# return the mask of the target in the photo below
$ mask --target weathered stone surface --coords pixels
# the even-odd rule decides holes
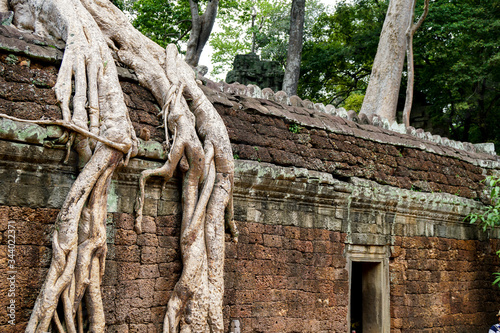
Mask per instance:
[[[421,332],[442,331],[483,332],[494,319],[500,292],[491,286],[491,274],[500,264],[495,252],[500,248],[499,229],[485,231],[463,221],[469,212],[484,208],[476,199],[487,200],[481,181],[487,173],[498,171],[498,157],[480,152],[485,149],[457,143],[441,145],[447,141],[417,130],[410,136],[376,126],[357,123],[334,115],[331,105],[325,107],[326,113],[316,111],[322,106],[291,97],[290,106],[277,103],[271,89],[262,89],[262,99],[251,97],[250,87],[226,84],[221,91],[203,88],[225,121],[232,141],[236,160],[234,199],[235,219],[240,231],[239,243],[234,244],[227,235],[226,250],[224,314],[227,332],[230,319],[239,318],[242,332],[344,332],[348,330],[350,265],[345,254],[347,248],[354,245],[387,249],[390,286],[390,332]],[[158,178],[148,181],[143,235],[135,234],[133,211],[139,174],[142,170],[160,166],[166,155],[161,142],[164,134],[156,117],[158,109],[151,94],[135,83],[131,72],[121,84],[137,134],[148,129],[149,140],[141,142],[140,155],[114,175],[108,199],[106,270],[102,290],[108,332],[161,332],[167,301],[182,270],[179,243],[181,225],[179,183],[175,176],[164,188]],[[16,326],[7,324],[7,297],[0,299],[0,332],[22,332],[50,263],[52,227],[60,207],[78,171],[75,153],[71,154],[68,165],[63,165],[64,150],[43,148],[43,142],[61,135],[60,129],[0,120],[0,276],[6,276],[9,225],[16,225]],[[25,58],[25,52],[8,52],[0,56],[0,111],[28,119],[61,118],[51,88],[55,82],[57,69],[43,61]],[[7,280],[1,279],[0,291],[4,296],[9,287]],[[225,90],[236,92],[238,96],[227,95]]]
[[[64,44],[60,42],[52,40],[46,40],[29,33],[24,33],[11,26],[5,25],[0,25],[0,48],[5,51],[24,55],[39,60],[47,62],[59,64],[62,59],[64,47]]]
[[[346,232],[279,224],[266,224],[237,220],[241,232],[239,244],[227,242],[225,273],[226,289],[224,302],[226,326],[230,323],[229,318],[239,318],[242,332],[253,332],[257,329],[267,332],[314,332],[318,329],[331,332],[346,331],[347,325],[349,275],[343,249],[350,236]],[[500,246],[499,242],[448,238],[444,237],[406,236],[404,229],[395,228],[395,234],[390,241],[391,246],[389,271],[391,284],[390,296],[392,330],[402,330],[409,326],[415,331],[438,329],[464,328],[469,332],[480,332],[491,309],[495,307],[498,291],[491,286],[490,270],[498,264],[498,258],[494,253]],[[180,257],[151,256],[151,247],[144,245],[133,245],[139,255],[108,258],[103,293],[108,329],[127,332],[154,327],[160,330],[168,295],[180,273]],[[16,251],[17,276],[18,282],[19,318],[14,330],[5,320],[0,323],[1,331],[14,332],[23,327],[41,284],[48,265],[50,242],[47,237],[40,245],[19,245]],[[0,206],[2,220],[14,222],[19,233],[29,233],[38,222],[48,229],[55,219],[57,210],[40,208],[34,209]],[[178,243],[180,220],[172,216],[150,218],[158,230],[168,226],[177,230],[171,244]],[[117,230],[128,230],[132,216],[125,214],[114,214],[113,219]],[[352,211],[353,226],[371,219]],[[379,223],[388,223],[399,218],[393,217],[378,219]],[[264,204],[269,201],[259,195],[254,202]],[[281,215],[291,208],[284,208],[277,216],[280,220],[286,218]],[[0,317],[6,318],[5,305],[0,310]],[[237,202],[238,210],[248,206]],[[116,254],[127,252],[123,248],[117,249]],[[6,232],[3,221],[0,232]],[[5,245],[0,245],[0,251],[5,250]],[[33,263],[43,263],[34,268]],[[145,255],[149,262],[142,262]],[[296,207],[304,212],[308,209]],[[338,184],[334,181],[328,185]]]
[[[276,61],[272,61],[260,60],[258,55],[253,53],[242,55],[236,55],[233,64],[233,69],[228,72],[226,79],[227,83],[239,82],[241,84],[247,85],[251,84],[260,87],[261,89],[268,88],[272,89],[274,92],[280,90],[283,82],[284,72]]]

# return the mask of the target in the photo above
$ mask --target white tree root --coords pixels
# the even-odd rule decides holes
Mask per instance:
[[[223,332],[222,310],[225,221],[236,240],[237,230],[232,218],[232,191],[234,175],[233,157],[228,135],[223,121],[197,84],[192,70],[177,53],[175,46],[171,45],[165,50],[145,37],[132,27],[123,13],[106,0],[9,0],[9,6],[15,13],[14,23],[19,27],[43,35],[49,34],[66,42],[66,48],[55,88],[64,119],[51,121],[29,121],[43,125],[60,125],[77,134],[71,134],[68,147],[72,142],[80,157],[83,169],[70,190],[58,216],[53,238],[53,257],[45,282],[36,301],[26,332],[46,332],[53,321],[55,328],[62,332],[82,332],[84,321],[88,322],[90,332],[105,332],[105,326],[100,287],[105,265],[106,245],[105,229],[107,192],[113,172],[127,154],[127,159],[136,153],[136,140],[120,86],[114,61],[118,60],[135,71],[141,84],[151,91],[162,109],[166,144],[173,135],[173,141],[166,163],[158,169],[145,171],[140,175],[137,203],[136,231],[141,232],[141,221],[146,180],[153,175],[170,179],[178,167],[182,174],[182,221],[180,243],[182,253],[183,271],[168,302],[163,332]],[[56,309],[61,306],[63,317]],[[0,116],[19,120],[5,115]]]
[[[196,83],[193,71],[177,54],[175,46],[169,45],[165,51],[133,29],[121,12],[103,1],[95,1],[83,0],[84,4],[96,20],[121,61],[134,69],[142,85],[149,89],[162,107],[166,133],[166,142],[169,141],[168,129],[174,136],[174,141],[169,158],[164,166],[158,170],[146,171],[140,177],[140,191],[138,195],[138,223],[135,230],[140,231],[141,207],[144,199],[144,185],[147,178],[156,174],[169,178],[178,164],[183,162],[180,151],[186,152],[195,146],[192,133],[196,133],[205,150],[213,148],[214,154],[213,162],[217,176],[213,186],[224,190],[211,191],[209,201],[213,203],[205,209],[202,200],[198,196],[198,185],[194,180],[193,171],[185,172],[183,183],[183,218],[181,236],[181,248],[183,255],[184,271],[168,305],[164,328],[164,332],[177,332],[179,321],[183,324],[182,330],[199,331],[199,327],[209,325],[212,332],[222,332],[223,259],[224,255],[224,220],[228,223],[236,240],[237,234],[236,226],[232,220],[232,190],[234,174],[233,156],[225,125],[217,112]],[[210,223],[219,227],[210,227],[218,236],[205,241],[205,231],[192,234],[195,239],[192,244],[183,242],[185,230],[189,230],[187,223],[198,226],[193,210],[194,206],[204,212],[203,223],[200,228],[204,230],[207,223],[206,217],[211,216],[215,222]],[[179,86],[185,84],[184,95],[193,102],[191,104],[182,117],[170,116],[169,112],[172,90],[172,86]],[[195,118],[183,125],[194,126],[197,132],[180,130],[180,121],[183,117],[192,118],[191,111]],[[216,293],[208,297],[210,287],[199,292],[194,292],[198,286],[209,286],[208,275]],[[186,156],[190,168],[198,168],[203,162],[201,158],[197,161]],[[207,179],[209,168],[205,166],[202,179]],[[205,280],[204,273],[205,269],[208,273],[206,283],[196,283],[201,280]],[[205,264],[206,255],[206,268],[199,269],[197,263]],[[191,315],[180,318],[181,312],[189,312]],[[197,258],[193,266],[189,260],[192,256]],[[208,272],[209,266],[218,268],[212,272]],[[207,299],[210,304],[204,305],[202,299]],[[205,156],[205,165],[211,164]],[[191,279],[191,272],[198,272]],[[222,186],[222,179],[228,180]],[[182,98],[180,104],[186,104]],[[186,304],[183,299],[189,299]],[[206,311],[207,306],[212,311]]]
[[[176,285],[168,304],[164,324],[164,332],[178,332],[179,322],[183,323],[181,331],[205,332],[209,326],[211,332],[223,332],[222,305],[223,296],[224,232],[224,220],[232,221],[232,188],[234,175],[232,153],[227,134],[221,118],[196,83],[193,72],[178,55],[175,46],[169,45],[166,50],[166,73],[170,82],[184,86],[185,95],[193,101],[190,107],[196,119],[196,131],[199,137],[203,141],[205,153],[205,163],[203,175],[204,183],[198,199],[197,185],[183,180],[183,218],[181,232],[181,248],[184,267],[181,277]],[[144,192],[143,178],[151,172],[145,171],[141,176],[139,197],[143,200]],[[168,115],[168,125],[177,128],[178,118]],[[180,137],[178,129],[175,133],[172,151],[176,149]],[[196,212],[191,215],[192,202],[196,202]],[[202,159],[194,159],[194,163],[201,163]],[[191,169],[193,160],[189,159]],[[232,230],[236,233],[234,222]],[[170,165],[170,156],[166,165]],[[183,311],[185,316],[180,318]]]
[[[75,312],[74,307],[75,295],[75,267],[79,256],[78,233],[80,219],[89,229],[87,233],[93,237],[100,235],[105,219],[99,221],[99,214],[106,214],[97,196],[103,197],[106,192],[111,175],[123,156],[120,152],[104,146],[98,146],[92,158],[87,164],[74,183],[58,216],[53,237],[52,260],[45,282],[35,304],[26,332],[46,332],[56,309],[60,295],[63,294],[63,299],[66,324],[69,331],[75,331],[73,319]],[[94,256],[104,259],[101,255],[106,252],[102,247],[106,245],[101,246],[101,251],[94,251]],[[92,191],[90,202],[98,201],[83,209]],[[93,211],[86,218],[82,211],[88,211],[93,207]],[[96,219],[89,224],[93,214]],[[85,263],[78,262],[78,266]],[[91,322],[91,324],[100,325],[100,324]],[[96,282],[100,283],[100,279]]]
[[[3,118],[19,122],[30,123],[34,124],[47,126],[52,125],[60,126],[78,133],[82,136],[88,138],[93,139],[117,150],[125,154],[130,154],[132,148],[130,144],[124,144],[115,142],[94,134],[71,123],[63,120],[28,120],[15,117],[0,113],[0,118]]]
[[[20,28],[33,30],[36,34],[49,34],[66,42],[66,47],[58,78],[54,89],[62,110],[63,120],[30,122],[44,125],[57,124],[76,132],[75,147],[83,161],[84,167],[70,190],[57,218],[53,237],[52,260],[46,279],[34,306],[26,332],[47,332],[52,320],[58,331],[75,332],[83,331],[83,324],[81,299],[85,298],[88,317],[89,332],[103,332],[105,328],[104,315],[100,290],[106,252],[105,231],[107,190],[114,170],[122,160],[124,153],[132,154],[135,138],[121,91],[113,58],[105,40],[98,26],[79,0],[58,1],[12,0],[9,7],[15,11],[15,24]],[[63,315],[62,319],[56,310],[60,303]],[[2,114],[6,118],[18,120]],[[74,92],[71,86],[74,79]],[[71,97],[73,102],[70,110]]]

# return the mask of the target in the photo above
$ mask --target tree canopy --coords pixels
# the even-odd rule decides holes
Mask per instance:
[[[415,64],[416,76],[415,87],[425,98],[432,121],[435,126],[442,125],[441,131],[455,139],[474,142],[495,142],[498,148],[500,144],[500,133],[497,124],[500,114],[500,82],[500,2],[493,0],[476,0],[454,1],[435,0],[431,5],[428,17],[422,29],[415,34]]]
[[[302,57],[301,79],[299,83],[299,95],[304,98],[308,98],[314,101],[333,104],[337,106],[348,104],[349,108],[359,110],[367,83],[378,44],[378,40],[387,8],[387,3],[382,1],[362,0],[363,1],[351,2],[343,1],[338,4],[333,14],[323,13],[319,16],[312,28],[309,37],[305,42]]]
[[[458,1],[436,0],[431,2],[428,16],[414,37],[415,85],[416,102],[425,106],[425,112],[430,119],[429,129],[436,133],[458,140],[475,142],[493,142],[500,148],[500,132],[496,125],[500,115],[499,101],[500,97],[500,56],[499,52],[500,38],[500,3],[495,0],[474,0]],[[387,2],[374,0],[360,0],[352,2],[342,2],[337,5],[335,12],[322,14],[315,22],[309,39],[305,41],[302,58],[301,79],[299,83],[299,96],[318,102],[330,103],[352,109],[359,110],[367,85],[387,7]],[[406,84],[404,70],[398,110],[402,109]],[[424,0],[418,0],[415,17],[421,16]]]
[[[143,34],[165,48],[169,43],[176,43],[181,41],[186,42],[189,37],[189,32],[191,28],[191,14],[189,8],[189,4],[188,0],[173,1],[169,0],[139,0],[129,4],[125,8],[133,17],[133,26],[143,33]]]
[[[237,7],[228,10],[225,19],[219,21],[220,31],[213,33],[209,42],[215,51],[212,55],[213,75],[219,75],[230,70],[235,54],[244,54],[251,51],[252,43],[252,37],[255,36],[255,43],[256,51],[263,59],[276,61],[284,68],[286,63],[289,32],[290,28],[290,16],[291,0],[282,1],[272,0],[245,0],[239,2]],[[314,23],[321,13],[329,9],[318,0],[307,0],[304,27],[304,40],[309,40]],[[255,7],[255,22],[252,28],[252,7]]]
[[[161,46],[164,47],[171,43],[186,43],[189,38],[192,25],[192,21],[189,0],[114,0],[113,3],[128,15],[134,27]],[[224,20],[228,17],[229,13],[239,6],[237,0],[227,0],[221,2],[219,6],[218,18]],[[198,0],[197,3],[201,14],[206,8],[208,0]]]
[[[415,102],[424,105],[426,113],[430,118],[429,130],[453,139],[476,142],[495,142],[500,147],[500,134],[495,125],[500,113],[499,73],[500,3],[495,0],[471,0],[459,1],[435,0],[430,3],[430,11],[423,25],[414,35],[415,87]],[[340,1],[334,10],[330,10],[317,0],[307,0],[304,38],[298,95],[316,102],[330,103],[359,111],[362,103],[369,79],[382,27],[387,10],[388,1],[376,0]],[[291,1],[263,0],[244,0],[240,1],[222,1],[218,16],[219,31],[213,33],[209,41],[214,50],[212,57],[213,68],[212,75],[219,75],[229,70],[235,55],[250,52],[254,35],[256,50],[263,59],[274,60],[285,66],[290,21],[289,17]],[[188,0],[166,1],[138,0],[129,9],[135,26],[145,34],[161,45],[178,40],[188,40],[185,32],[190,26]],[[406,73],[404,70],[398,109],[402,109],[406,84]],[[420,17],[423,6],[423,0],[417,0],[415,17]],[[256,10],[255,22],[252,29],[252,5]]]

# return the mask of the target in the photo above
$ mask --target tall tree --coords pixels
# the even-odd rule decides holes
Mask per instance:
[[[190,36],[187,45],[187,50],[185,60],[190,66],[197,67],[201,53],[208,40],[213,28],[217,14],[218,4],[219,6],[219,0],[208,0],[205,10],[202,14],[200,14],[198,0],[189,0],[191,14],[192,26]]]
[[[470,0],[454,2],[443,0],[432,1],[432,6],[425,23],[426,28],[417,30],[415,37],[415,67],[419,77],[415,82],[415,91],[425,98],[426,110],[434,129],[442,134],[456,140],[475,142],[495,142],[498,150],[500,146],[500,131],[497,125],[497,120],[500,116],[500,49],[500,27],[498,19],[500,15],[500,2],[496,0]]]
[[[390,121],[395,121],[397,105],[407,43],[406,32],[411,20],[413,12],[413,0],[390,0],[388,9],[382,30],[368,85],[362,107],[360,112],[368,116],[377,115]]]
[[[283,84],[283,90],[289,95],[296,95],[298,84],[300,71],[301,57],[303,41],[303,36],[305,12],[305,0],[293,0],[292,2],[290,18],[290,29],[288,47],[288,53]]]
[[[344,106],[359,111],[377,49],[378,41],[387,9],[387,3],[383,1],[364,0],[352,2],[340,2],[333,13],[324,12],[317,16],[304,43],[304,47],[302,55],[301,74],[298,91],[300,97],[337,106]]]
[[[408,28],[406,32],[407,44],[407,87],[405,100],[405,104],[403,112],[403,122],[407,127],[410,126],[410,116],[413,100],[414,78],[413,41],[414,34],[417,30],[421,26],[427,15],[429,10],[429,0],[425,0],[424,11],[418,21],[414,24],[414,13],[417,0],[413,0],[413,5],[412,16]]]
[[[220,27],[222,31],[214,33],[209,42],[213,48],[212,61],[214,67],[211,74],[216,75],[229,71],[236,54],[242,54],[250,52],[252,48],[252,36],[255,35],[255,52],[261,55],[261,59],[276,61],[285,68],[290,27],[290,11],[291,1],[265,0],[244,0],[239,2],[237,7],[226,10],[226,19],[220,21]],[[328,11],[327,7],[318,0],[306,0],[306,4],[304,28],[304,40],[311,39],[313,24],[321,14]],[[256,9],[255,23],[252,29],[252,7]]]
[[[15,14],[14,23],[18,28],[36,33],[50,33],[51,37],[65,42],[66,47],[55,87],[55,93],[61,107],[63,120],[29,121],[43,125],[60,125],[71,131],[77,151],[84,166],[71,188],[56,220],[53,236],[51,264],[29,320],[26,332],[47,332],[52,321],[58,332],[83,332],[83,316],[87,316],[89,332],[105,332],[105,320],[100,286],[105,267],[106,241],[107,192],[115,169],[137,154],[138,145],[118,79],[115,58],[135,71],[141,85],[150,90],[160,106],[165,128],[165,142],[173,141],[164,167],[143,172],[140,179],[140,194],[138,198],[136,231],[141,233],[141,224],[144,183],[149,176],[154,175],[170,178],[179,164],[182,181],[182,215],[181,248],[183,264],[183,272],[171,295],[165,317],[164,332],[188,331],[193,332],[223,332],[222,313],[224,242],[224,222],[230,222],[232,214],[233,157],[228,135],[221,118],[197,84],[192,69],[178,56],[176,46],[171,45],[164,49],[134,29],[124,14],[109,1],[91,0],[11,0],[10,5]],[[18,121],[26,121],[4,115],[0,116]],[[55,311],[60,303],[63,312]],[[194,101],[193,106],[187,103],[187,99]]]
[[[500,2],[496,0],[468,0],[460,1],[434,0],[431,4],[432,8],[425,19],[425,27],[417,30],[414,37],[414,63],[416,79],[414,85],[415,101],[420,107],[422,123],[426,130],[457,140],[475,142],[494,142],[500,149],[500,131],[496,124],[500,114],[500,29],[498,22],[500,15]],[[388,3],[384,1],[370,0],[357,0],[350,2],[340,2],[333,14],[320,15],[312,30],[312,38],[305,41],[302,59],[301,78],[299,82],[299,95],[311,100],[356,109],[357,104],[365,93],[369,77]],[[405,99],[404,93],[410,73],[403,72],[402,88],[399,95],[400,101]],[[414,17],[421,17],[424,12],[425,0],[418,0]]]

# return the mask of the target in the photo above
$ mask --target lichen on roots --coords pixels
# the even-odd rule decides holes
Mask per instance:
[[[50,328],[62,332],[82,332],[85,326],[89,332],[105,332],[105,325],[100,286],[105,267],[106,245],[105,229],[107,192],[114,170],[137,153],[137,141],[128,113],[118,79],[115,61],[119,61],[135,71],[141,84],[150,90],[162,108],[167,145],[173,140],[166,164],[158,169],[144,171],[141,175],[136,209],[137,213],[136,231],[141,232],[142,207],[146,180],[152,176],[172,177],[175,168],[182,172],[182,212],[181,243],[183,271],[168,303],[163,332],[223,332],[222,316],[224,243],[225,222],[229,227],[237,241],[237,232],[232,217],[232,193],[234,173],[233,157],[227,131],[221,118],[198,86],[192,70],[178,54],[175,46],[169,45],[166,50],[151,41],[134,29],[122,12],[106,0],[9,0],[8,7],[15,12],[14,23],[18,28],[65,41],[66,47],[55,90],[64,118],[59,124],[71,130],[75,148],[79,154],[82,168],[61,209],[55,224],[52,261],[44,284],[37,299],[26,332],[47,332]],[[39,124],[48,124],[42,119]]]

